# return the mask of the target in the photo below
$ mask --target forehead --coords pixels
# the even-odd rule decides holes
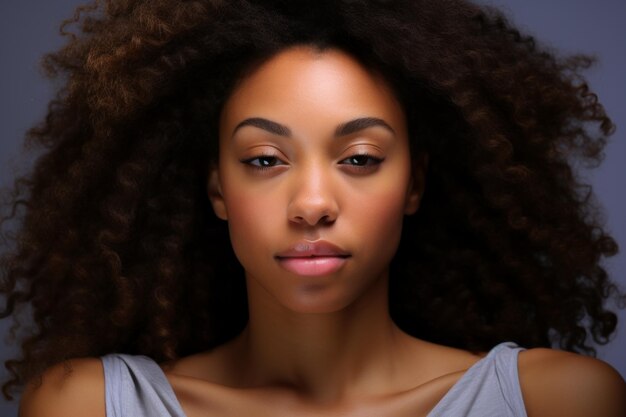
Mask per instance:
[[[280,52],[264,62],[242,79],[224,105],[220,122],[221,128],[231,127],[245,117],[285,117],[284,123],[312,120],[328,120],[334,118],[338,120],[366,116],[382,118],[392,123],[404,123],[404,113],[402,108],[385,79],[350,55],[338,49],[317,50],[307,46],[296,46]]]

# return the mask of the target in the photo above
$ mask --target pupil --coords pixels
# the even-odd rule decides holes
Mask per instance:
[[[366,162],[366,157],[364,156],[354,156],[352,159],[353,163],[356,165],[364,165]]]

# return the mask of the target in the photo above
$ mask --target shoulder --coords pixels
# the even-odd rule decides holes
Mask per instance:
[[[577,354],[549,349],[538,348],[521,352],[519,356],[519,373],[522,392],[528,416],[533,417],[564,415],[575,417],[579,416],[620,417],[626,416],[626,385],[620,374],[603,361]]]
[[[28,383],[21,397],[19,417],[75,417],[82,416],[105,417],[104,376],[102,361],[98,358],[82,358],[69,360],[53,366],[44,372],[41,378]]]

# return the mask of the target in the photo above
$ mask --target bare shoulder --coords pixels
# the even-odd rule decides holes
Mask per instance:
[[[53,366],[44,372],[40,381],[36,380],[28,382],[20,401],[19,417],[75,417],[82,416],[105,417],[104,378],[104,373],[101,360],[97,358],[82,358],[80,359],[73,359]]]
[[[564,415],[571,416],[626,417],[626,385],[621,375],[609,365],[600,360],[572,353],[549,349],[537,348],[522,352],[519,357],[519,368],[520,382],[528,416],[533,417]]]

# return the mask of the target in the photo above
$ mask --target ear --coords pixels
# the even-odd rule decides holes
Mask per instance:
[[[218,170],[217,165],[213,164],[209,170],[207,186],[208,196],[212,205],[214,211],[217,217],[223,220],[227,220],[228,219],[226,207],[224,199],[222,193]]]
[[[428,165],[428,154],[425,152],[421,152],[414,160],[412,164],[412,171],[411,180],[407,192],[405,208],[405,215],[411,215],[415,213],[419,207],[421,199],[425,189],[425,182]]]

